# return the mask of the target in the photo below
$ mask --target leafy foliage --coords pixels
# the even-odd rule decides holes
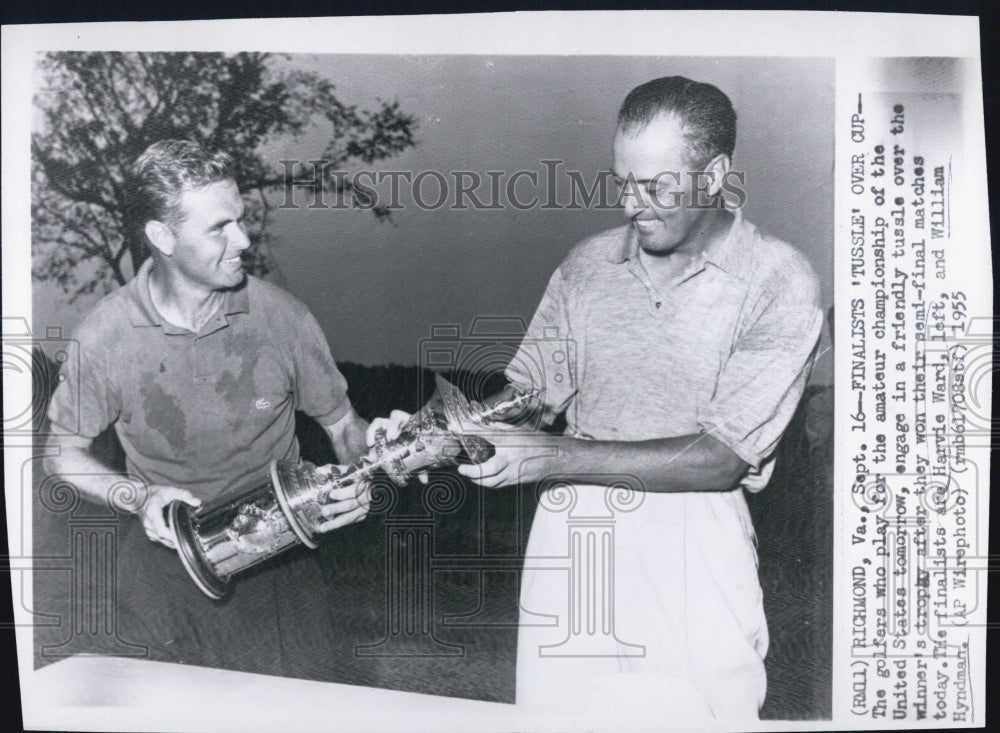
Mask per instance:
[[[123,223],[126,169],[147,146],[163,138],[191,138],[211,150],[223,150],[234,158],[237,185],[248,196],[249,270],[261,275],[267,271],[268,190],[285,186],[284,170],[271,165],[258,154],[261,144],[280,135],[300,136],[313,122],[325,120],[331,132],[323,153],[296,167],[296,178],[318,180],[331,192],[354,194],[343,178],[328,174],[356,162],[368,164],[391,157],[414,145],[415,118],[402,112],[397,103],[381,103],[376,110],[362,110],[339,101],[332,82],[312,72],[276,70],[269,54],[60,52],[47,54],[39,61],[42,84],[34,102],[39,114],[32,138],[32,234],[35,278],[57,282],[73,298],[101,287],[105,292],[126,282],[126,254],[134,272],[148,255],[145,243],[128,239]],[[378,219],[386,219],[390,212],[381,206],[372,209]],[[317,160],[325,161],[318,171],[314,169]]]

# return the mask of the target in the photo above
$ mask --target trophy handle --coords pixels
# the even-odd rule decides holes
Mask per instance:
[[[273,491],[278,501],[280,507],[293,531],[300,542],[310,549],[316,549],[318,544],[312,532],[300,522],[299,518],[292,506],[292,500],[286,493],[285,484],[282,480],[282,472],[279,463],[276,459],[272,459],[270,465],[270,472]]]
[[[228,581],[220,577],[214,572],[201,553],[193,524],[192,511],[186,503],[174,500],[169,506],[169,524],[179,556],[187,572],[203,593],[215,600],[223,599],[231,586]]]

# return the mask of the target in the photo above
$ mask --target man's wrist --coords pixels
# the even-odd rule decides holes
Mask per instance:
[[[546,444],[550,447],[541,453],[538,459],[540,463],[540,473],[542,478],[554,475],[563,475],[584,470],[582,466],[586,451],[585,441],[567,436],[554,436],[550,438],[546,436]]]

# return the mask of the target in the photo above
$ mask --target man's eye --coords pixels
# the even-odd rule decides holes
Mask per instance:
[[[615,179],[615,185],[618,192],[624,194],[626,193],[634,195],[643,189],[643,185],[634,181]]]

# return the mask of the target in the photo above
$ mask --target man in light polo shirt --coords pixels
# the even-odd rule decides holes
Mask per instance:
[[[761,491],[772,473],[774,452],[807,382],[822,322],[818,281],[805,257],[791,246],[764,234],[722,202],[736,139],[736,114],[727,96],[713,85],[667,76],[632,89],[621,107],[613,143],[612,172],[621,185],[626,225],[578,243],[552,276],[522,346],[524,358],[514,358],[507,374],[512,383],[542,385],[548,415],[567,414],[567,434],[555,439],[558,452],[537,450],[543,439],[518,433],[487,462],[458,469],[485,487],[497,487],[561,474],[583,476],[574,487],[576,505],[569,511],[543,496],[532,526],[522,583],[517,690],[518,704],[567,710],[590,708],[600,720],[609,714],[648,720],[756,718],[766,692],[764,664],[768,636],[756,566],[755,538],[743,491]],[[606,606],[600,617],[614,628],[585,630],[593,637],[586,656],[560,656],[560,643],[569,637],[570,578],[549,559],[566,555],[569,515],[614,518],[613,568],[594,580]],[[628,502],[614,496],[602,475],[643,489]],[[576,361],[558,357],[558,341],[543,337],[553,333],[576,344]],[[560,628],[547,627],[539,614],[554,614]]]
[[[303,410],[326,428],[340,463],[348,463],[365,450],[365,423],[355,412],[319,325],[305,306],[283,290],[244,273],[240,255],[250,244],[241,224],[244,207],[227,154],[211,154],[188,140],[165,140],[148,147],[131,169],[129,225],[150,247],[151,255],[128,284],[102,299],[77,327],[80,361],[64,364],[64,379],[50,400],[49,417],[55,426],[79,425],[78,434],[55,439],[45,469],[72,482],[87,500],[116,503],[136,518],[123,524],[118,553],[118,635],[126,641],[148,645],[150,658],[300,676],[321,676],[325,662],[322,644],[329,628],[321,569],[315,556],[296,551],[240,578],[232,597],[220,603],[204,597],[188,576],[175,552],[164,509],[176,499],[195,506],[236,495],[267,482],[270,459],[298,460],[299,448],[294,432],[294,410]],[[126,474],[115,473],[90,454],[93,439],[113,424],[126,456]],[[326,530],[364,519],[368,498],[349,487],[330,508]]]
[[[622,104],[613,143],[612,171],[621,184],[626,225],[580,242],[553,274],[520,349],[506,372],[513,385],[543,387],[546,418],[566,414],[567,430],[562,437],[515,430],[494,437],[498,449],[491,460],[457,469],[486,488],[549,480],[533,520],[522,581],[517,667],[517,703],[533,710],[570,714],[585,711],[581,727],[620,729],[629,721],[646,730],[701,720],[757,717],[767,689],[763,661],[769,641],[756,565],[755,538],[743,491],[761,491],[771,475],[775,448],[804,390],[822,325],[818,281],[804,256],[791,246],[766,235],[720,202],[736,140],[736,114],[727,96],[714,86],[669,76],[636,87]],[[402,417],[395,413],[386,429],[391,439]],[[638,488],[631,496],[615,485]]]

